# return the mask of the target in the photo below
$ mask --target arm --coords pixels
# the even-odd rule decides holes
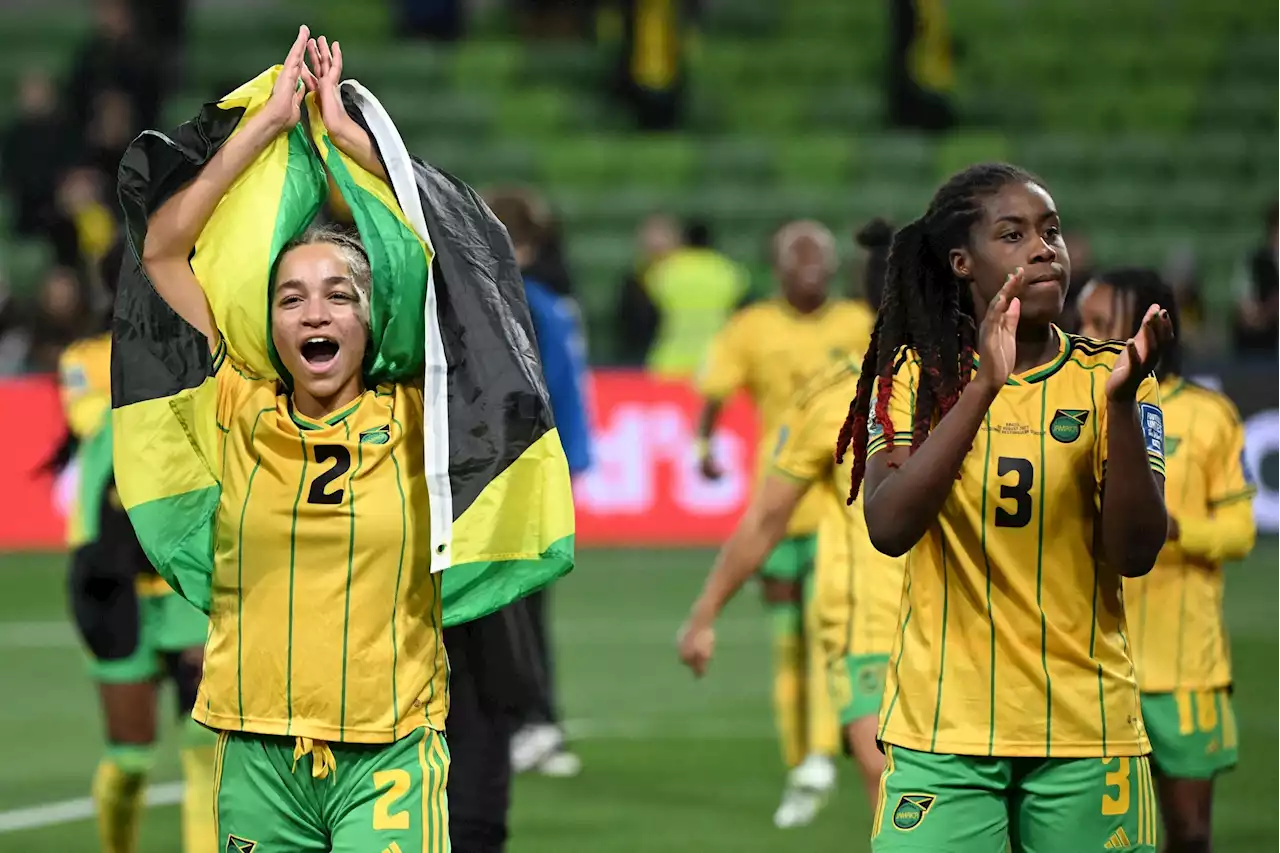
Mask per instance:
[[[743,315],[736,315],[713,339],[698,377],[698,389],[703,398],[703,405],[698,424],[695,439],[696,454],[704,477],[713,480],[720,478],[722,472],[713,455],[711,445],[716,423],[724,403],[731,395],[747,383],[747,346],[743,343],[747,335]]]
[[[1107,454],[1105,481],[1102,492],[1101,539],[1105,561],[1124,577],[1140,577],[1151,570],[1166,538],[1168,523],[1164,501],[1164,476],[1152,470],[1148,455],[1148,439],[1155,427],[1144,425],[1140,420],[1139,404],[1133,401],[1126,403],[1109,399],[1106,408],[1107,426],[1106,430]],[[1152,410],[1144,407],[1143,414],[1150,419]],[[1160,417],[1156,407],[1154,417]]]
[[[1171,538],[1189,556],[1215,564],[1243,559],[1252,550],[1256,536],[1256,528],[1251,501],[1243,500],[1228,505],[1209,517],[1183,518],[1172,522],[1170,526],[1174,534]]]

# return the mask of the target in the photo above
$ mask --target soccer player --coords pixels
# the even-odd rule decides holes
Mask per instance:
[[[1206,853],[1211,850],[1211,812],[1214,777],[1236,765],[1238,752],[1237,731],[1231,699],[1232,679],[1229,642],[1223,616],[1224,562],[1242,559],[1251,550],[1256,534],[1251,502],[1255,490],[1243,463],[1244,431],[1236,408],[1225,396],[1182,378],[1177,337],[1157,366],[1166,431],[1165,446],[1169,523],[1166,543],[1150,575],[1124,581],[1132,652],[1137,668],[1143,717],[1151,742],[1167,850],[1171,853]],[[1106,339],[1132,335],[1151,304],[1168,305],[1175,336],[1180,324],[1171,288],[1152,270],[1130,268],[1101,273],[1086,285],[1078,302],[1084,335]]]
[[[835,357],[861,354],[867,345],[874,314],[863,303],[830,297],[829,285],[839,263],[831,231],[814,221],[796,221],[783,226],[774,237],[774,262],[781,289],[779,296],[748,307],[735,315],[715,339],[699,378],[699,389],[706,400],[698,429],[697,450],[703,475],[715,479],[721,475],[711,439],[721,406],[733,393],[744,389],[754,401],[760,417],[762,439],[757,452],[757,467],[761,477],[768,472],[784,412],[793,394]],[[774,707],[784,762],[791,772],[773,822],[781,828],[809,824],[836,783],[833,757],[839,748],[839,727],[831,704],[818,638],[804,635],[805,582],[814,564],[820,497],[805,500],[791,518],[787,538],[773,551],[762,571],[764,597],[772,613],[774,640]]]
[[[1155,853],[1155,796],[1123,606],[1122,579],[1148,573],[1166,537],[1162,419],[1153,369],[1172,335],[1168,313],[1154,304],[1128,341],[1104,342],[1067,335],[1056,327],[1071,269],[1057,209],[1043,182],[1014,166],[984,163],[957,173],[937,191],[924,215],[893,237],[883,301],[836,458],[853,446],[852,498],[862,492],[869,539],[882,554],[908,556],[898,632],[888,672],[878,734],[887,754],[871,841],[875,852],[991,853],[1010,843],[1014,853],[1076,853],[1114,849]]]
[[[209,625],[206,616],[178,595],[157,575],[142,550],[114,490],[110,412],[110,332],[72,342],[59,359],[60,393],[70,432],[76,441],[77,487],[68,522],[68,546],[72,555],[68,588],[74,620],[89,653],[89,672],[97,683],[107,736],[107,749],[98,766],[92,789],[103,853],[132,853],[136,848],[146,779],[154,762],[159,684],[167,675],[175,685],[179,712],[185,719],[182,735],[182,766],[185,784],[182,805],[183,848],[186,853],[213,853],[217,845],[211,809],[215,736],[190,718],[200,679],[203,646]],[[119,273],[122,248],[117,244],[101,261],[103,283],[113,289]]]
[[[151,215],[143,251],[143,267],[163,299],[209,339],[219,400],[221,499],[217,517],[209,641],[194,719],[217,731],[216,823],[228,851],[379,851],[433,853],[450,849],[446,796],[449,756],[443,733],[448,707],[448,667],[441,637],[441,576],[430,572],[427,487],[423,473],[423,392],[420,385],[364,386],[362,366],[368,340],[370,269],[364,246],[344,232],[316,229],[285,248],[275,270],[270,302],[270,338],[293,387],[253,376],[230,355],[188,261],[198,236],[225,192],[269,142],[298,123],[304,87],[315,91],[327,132],[335,145],[371,173],[386,178],[369,138],[339,103],[342,51],[301,28],[265,107],[250,117],[191,181]],[[303,54],[309,47],[316,76],[304,66]]]
[[[884,761],[877,742],[877,721],[888,658],[896,634],[904,561],[879,554],[869,543],[860,501],[846,507],[850,466],[834,464],[833,446],[855,391],[859,371],[856,363],[843,357],[798,392],[784,419],[779,446],[771,470],[721,553],[680,635],[680,656],[701,677],[714,651],[714,621],[728,601],[757,570],[785,535],[789,520],[808,492],[820,494],[823,500],[813,597],[817,618],[807,623],[817,629],[845,743],[858,765],[870,802],[874,806]]]

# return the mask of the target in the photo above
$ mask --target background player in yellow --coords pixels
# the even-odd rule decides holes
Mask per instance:
[[[783,226],[774,237],[773,254],[781,292],[775,297],[750,306],[735,314],[713,342],[697,383],[705,402],[698,429],[698,453],[704,477],[718,478],[721,472],[714,455],[711,438],[722,403],[737,391],[745,391],[753,400],[760,420],[761,442],[756,454],[759,477],[767,473],[776,445],[781,418],[793,395],[834,357],[860,354],[867,344],[874,314],[865,304],[829,296],[829,286],[838,264],[834,240],[826,226],[810,221],[796,221]],[[774,704],[784,763],[791,770],[774,822],[781,827],[805,824],[813,815],[812,801],[830,790],[836,781],[833,757],[838,749],[838,726],[829,696],[817,638],[804,636],[805,577],[813,565],[820,512],[816,497],[803,502],[792,518],[786,539],[772,552],[762,572],[764,597],[770,609],[774,638]]]
[[[1235,407],[1225,396],[1183,379],[1176,338],[1157,366],[1165,422],[1166,496],[1169,518],[1168,539],[1151,574],[1124,582],[1125,602],[1145,724],[1152,746],[1167,849],[1173,853],[1204,853],[1211,849],[1211,812],[1214,776],[1235,766],[1238,754],[1237,731],[1231,698],[1232,678],[1229,641],[1223,617],[1224,563],[1244,558],[1252,547],[1256,534],[1251,499],[1255,490],[1243,466],[1244,431]],[[1079,302],[1082,332],[1096,338],[1116,338],[1130,335],[1151,304],[1173,305],[1172,290],[1154,270],[1131,268],[1101,273],[1083,289]],[[1176,307],[1169,309],[1176,335],[1178,318]]]
[[[851,359],[840,359],[799,391],[786,415],[773,471],[767,475],[749,509],[724,547],[679,637],[681,659],[701,677],[714,651],[714,622],[725,605],[762,564],[771,549],[784,537],[789,519],[808,491],[822,497],[823,520],[820,529],[814,596],[815,625],[821,640],[829,682],[847,747],[858,764],[870,802],[874,806],[884,762],[877,741],[877,721],[889,652],[896,634],[904,561],[879,554],[869,545],[860,502],[846,507],[850,467],[835,465],[833,448],[857,385],[858,367]]]
[[[68,521],[68,546],[73,556],[68,589],[75,623],[89,653],[89,672],[98,685],[108,745],[95,774],[92,791],[103,853],[130,853],[135,850],[147,778],[154,761],[160,680],[168,676],[174,683],[179,714],[185,719],[181,733],[184,792],[182,804],[183,850],[187,853],[214,853],[216,840],[211,807],[215,737],[189,717],[195,701],[208,622],[205,615],[172,591],[152,568],[114,491],[110,410],[110,335],[109,331],[72,343],[61,356],[59,370],[61,398],[70,431],[76,443],[76,491]],[[119,274],[121,247],[109,251],[100,263],[102,280],[113,290]]]
[[[938,190],[924,215],[894,235],[881,310],[836,457],[853,447],[852,496],[865,484],[864,509],[870,539],[881,553],[908,556],[899,630],[889,670],[879,728],[887,759],[873,831],[874,852],[991,853],[1010,843],[1014,853],[1156,850],[1155,798],[1125,623],[1121,578],[1149,572],[1164,541],[1163,435],[1156,383],[1149,373],[1172,334],[1167,314],[1153,305],[1131,341],[1104,343],[1067,335],[1056,327],[1071,270],[1057,210],[1042,182],[1014,166],[984,163],[961,171]]]
[[[399,384],[366,389],[361,371],[369,336],[370,263],[358,239],[332,230],[311,232],[284,250],[277,265],[270,307],[271,339],[293,387],[256,378],[231,360],[188,259],[198,236],[228,188],[271,140],[298,122],[304,87],[316,92],[326,129],[336,146],[370,172],[386,179],[368,135],[347,116],[338,99],[342,57],[337,45],[311,41],[304,26],[283,65],[268,103],[220,148],[198,176],[153,213],[145,239],[143,266],[158,291],[182,318],[205,334],[213,353],[223,442],[209,641],[195,718],[220,732],[215,799],[219,836],[228,850],[432,853],[449,849],[446,795],[449,756],[443,733],[448,701],[447,664],[441,638],[440,575],[430,573],[421,388]],[[303,53],[309,49],[317,78],[305,67]]]

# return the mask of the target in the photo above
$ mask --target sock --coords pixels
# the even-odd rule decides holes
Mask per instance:
[[[807,750],[805,727],[806,720],[805,681],[803,672],[804,652],[802,624],[802,609],[798,603],[770,604],[773,625],[774,665],[773,691],[775,718],[784,763],[789,769],[798,766],[805,757]]]
[[[92,794],[97,813],[101,848],[104,853],[133,853],[137,847],[138,827],[146,778],[153,762],[151,745],[117,745],[109,745],[106,755],[99,763],[92,785]]]
[[[217,853],[217,835],[215,823],[214,780],[215,771],[214,762],[217,734],[188,718],[184,724],[183,742],[181,756],[184,784],[182,808],[183,853]]]
[[[806,754],[833,757],[839,754],[841,747],[841,733],[837,710],[832,699],[829,674],[819,628],[816,598],[813,593],[814,584],[812,573],[805,584],[804,607],[804,670],[806,682]]]

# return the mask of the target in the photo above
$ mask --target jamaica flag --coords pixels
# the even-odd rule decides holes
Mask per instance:
[[[310,95],[303,121],[268,147],[229,191],[200,237],[191,261],[232,356],[258,374],[290,382],[272,348],[268,313],[270,276],[283,246],[311,223],[327,197],[326,172],[342,193],[368,252],[373,275],[370,346],[364,365],[367,385],[423,378],[426,406],[424,461],[429,495],[433,570],[444,570],[445,625],[457,624],[487,614],[567,573],[573,566],[574,522],[568,469],[553,420],[519,270],[504,228],[469,186],[409,154],[392,120],[373,95],[354,81],[346,81],[341,92],[348,113],[370,133],[391,183],[390,188],[332,147]],[[115,308],[112,355],[114,455],[118,492],[150,560],[172,586],[195,605],[208,611],[213,560],[213,527],[220,498],[215,383],[207,340],[169,308],[145,277],[140,260],[149,215],[195,174],[267,99],[279,67],[252,80],[170,133],[143,132],[127,150],[118,173],[128,243]]]

